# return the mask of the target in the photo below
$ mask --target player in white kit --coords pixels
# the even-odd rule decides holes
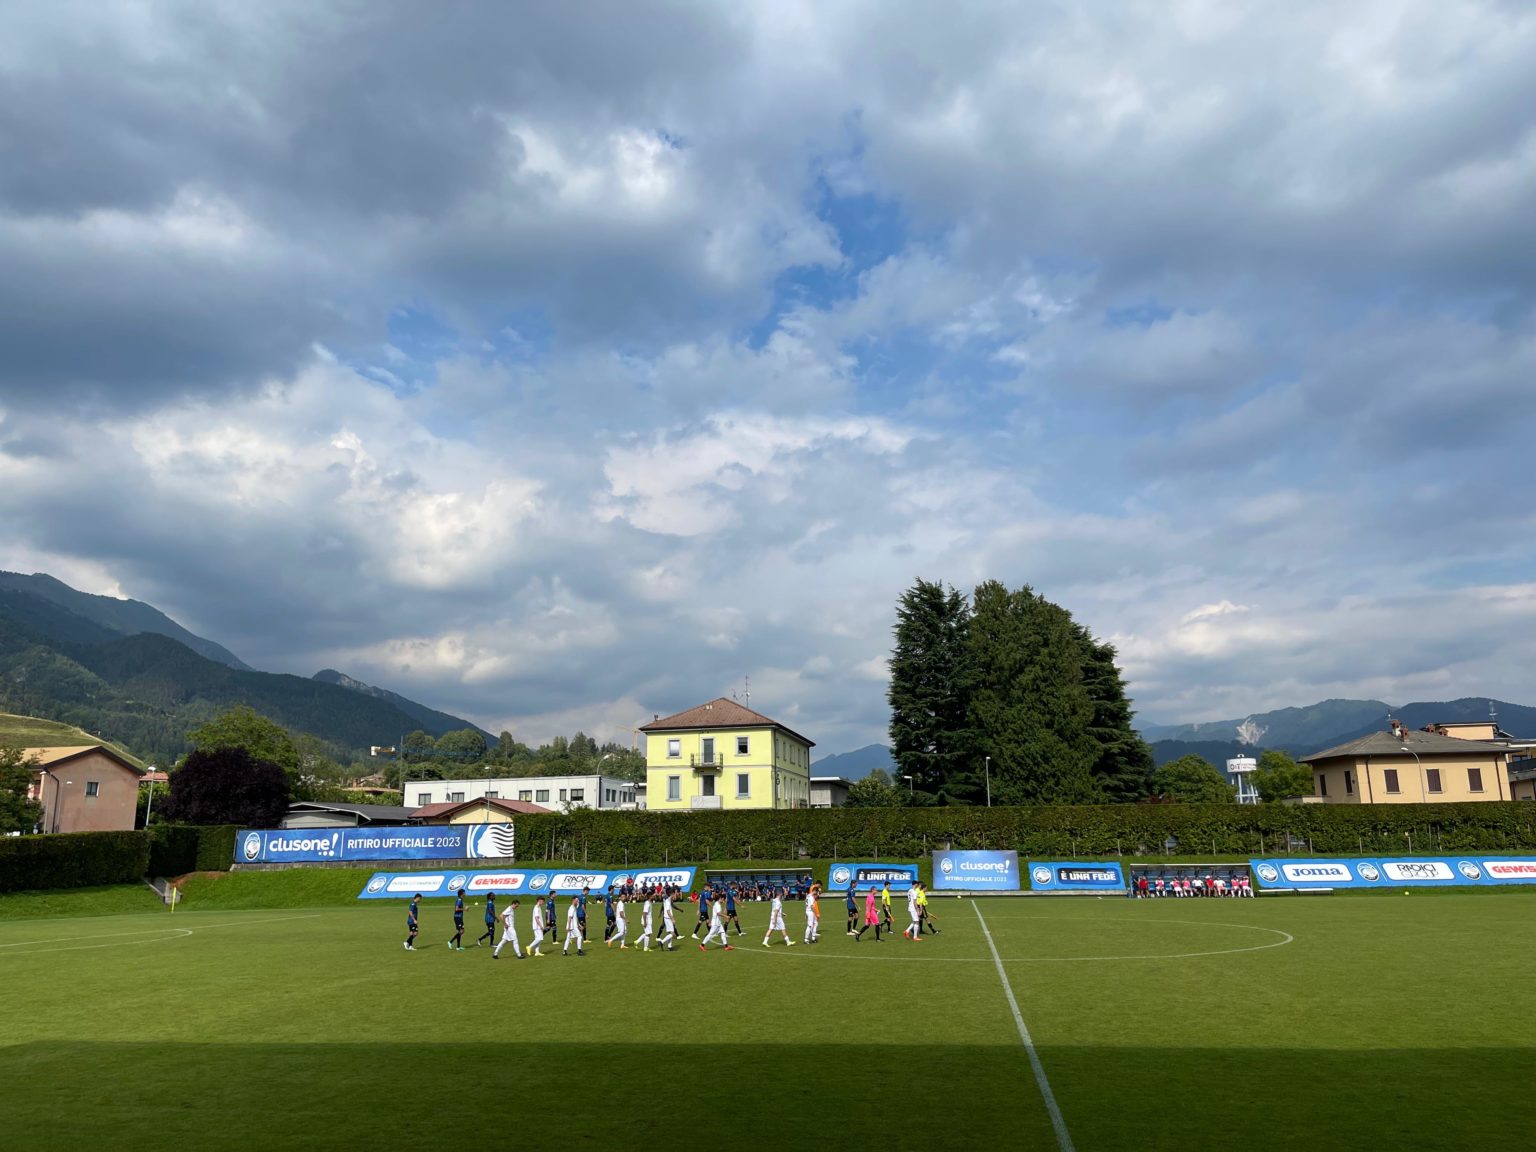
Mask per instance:
[[[670,888],[665,891],[663,899],[663,934],[658,940],[658,944],[668,950],[676,951],[674,942],[677,932],[673,902],[673,892]]]
[[[579,915],[579,901],[573,897],[568,908],[566,923],[566,934],[562,949],[562,955],[568,955],[571,942],[575,942],[578,956],[584,956],[584,940]]]
[[[733,950],[727,938],[725,922],[724,899],[716,893],[711,905],[711,913],[710,926],[705,938],[699,945],[701,950],[707,951],[707,944],[718,935],[725,950]]]
[[[916,885],[908,888],[907,898],[908,902],[908,913],[910,921],[908,928],[903,930],[903,935],[914,941],[921,941],[921,916]]]
[[[641,917],[641,928],[642,950],[648,952],[653,930],[653,899],[651,890],[647,888],[644,895]]]
[[[504,926],[502,937],[493,949],[492,958],[498,960],[501,949],[510,942],[515,958],[522,959],[523,955],[515,926],[515,913],[520,904],[515,900],[511,900],[502,912],[501,917]]]
[[[546,926],[546,916],[545,901],[542,896],[536,900],[532,915],[532,936],[529,952],[530,957],[542,957],[541,949]]]
[[[614,901],[615,922],[605,946],[611,948],[614,943],[618,943],[620,950],[627,950],[626,936],[627,932],[627,898],[620,893]]]
[[[813,884],[808,890],[804,899],[806,915],[806,926],[804,936],[804,942],[808,944],[817,940],[819,933],[819,885]]]
[[[769,946],[772,933],[776,931],[780,932],[785,946],[793,946],[794,941],[789,937],[785,923],[783,908],[783,896],[785,890],[776,888],[772,894],[769,925],[763,941],[763,946]]]

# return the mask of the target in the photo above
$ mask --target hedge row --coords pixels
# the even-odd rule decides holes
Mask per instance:
[[[1013,849],[1038,859],[1172,854],[1293,855],[1322,854],[1401,854],[1409,852],[1536,849],[1536,804],[1511,802],[1425,805],[1120,805],[982,808],[762,810],[676,813],[577,810],[567,814],[530,815],[517,818],[518,854],[523,859],[659,862],[722,859],[916,857],[935,849]]]
[[[0,838],[0,891],[38,890],[136,883],[145,875],[149,860],[149,838],[141,831],[77,833]]]

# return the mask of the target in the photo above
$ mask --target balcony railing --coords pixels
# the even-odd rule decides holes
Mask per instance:
[[[690,799],[690,807],[693,809],[720,809],[722,806],[722,800],[720,796],[695,796]]]
[[[718,752],[711,755],[694,754],[690,756],[690,766],[697,770],[719,770],[723,768],[723,756]]]

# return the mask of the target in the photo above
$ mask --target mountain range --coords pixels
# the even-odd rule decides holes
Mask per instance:
[[[1253,754],[1263,749],[1280,749],[1298,758],[1387,728],[1390,716],[1417,730],[1433,723],[1486,722],[1492,714],[1501,728],[1517,736],[1536,737],[1536,708],[1478,696],[1442,702],[1414,702],[1395,707],[1378,700],[1332,699],[1301,707],[1290,707],[1234,719],[1187,724],[1143,725],[1138,731],[1151,746],[1157,765],[1194,753],[1219,766],[1230,758]],[[813,763],[814,774],[860,779],[876,767],[895,773],[891,750],[883,744],[873,744],[848,753],[830,755]]]
[[[188,749],[185,733],[237,704],[246,704],[293,731],[316,737],[332,757],[343,761],[366,756],[370,745],[395,743],[403,734],[419,728],[435,736],[476,725],[327,668],[312,678],[256,671],[218,643],[196,636],[151,605],[82,593],[49,576],[0,573],[0,710],[67,723],[126,746],[150,762],[168,764]]]

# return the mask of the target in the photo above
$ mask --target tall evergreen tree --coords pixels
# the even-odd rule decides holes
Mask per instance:
[[[1082,654],[1083,681],[1094,707],[1089,731],[1097,747],[1097,756],[1090,770],[1104,798],[1116,802],[1135,802],[1147,795],[1155,765],[1151,749],[1132,726],[1133,712],[1113,645],[1098,642],[1082,624],[1074,624]]]
[[[1084,682],[1082,646],[1069,613],[1026,587],[1012,592],[995,580],[976,587],[969,631],[970,724],[982,753],[991,757],[994,803],[1087,802],[1102,798],[1091,772],[1099,751],[1091,731],[1095,705]]]
[[[950,802],[975,802],[977,788],[966,779],[975,748],[969,731],[967,638],[970,613],[964,597],[953,588],[920,579],[899,599],[888,698],[891,707],[890,740],[899,775],[912,775],[914,787]]]

